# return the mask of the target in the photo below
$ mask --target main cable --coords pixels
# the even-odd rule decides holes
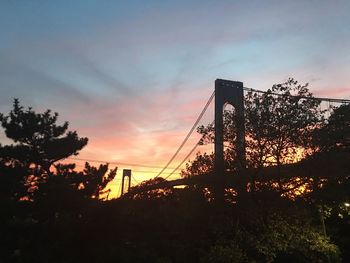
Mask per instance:
[[[164,178],[166,180],[167,179],[177,171],[187,159],[195,150],[199,145],[200,141],[201,140],[199,140],[192,149],[184,158],[176,168],[168,175]]]
[[[258,90],[250,88],[244,87],[243,90],[248,91],[259,93],[275,95],[280,96],[297,97],[303,99],[314,100],[321,101],[325,101],[337,103],[350,103],[350,100],[348,99],[329,98],[321,97],[312,97],[302,96],[287,94],[282,94],[270,91],[271,92],[266,91]]]
[[[201,140],[202,139],[200,139],[191,150],[183,159],[180,163],[169,175],[164,178],[165,179],[167,179],[179,169],[182,165],[191,155],[200,144]],[[214,121],[210,124],[212,125],[216,122]]]
[[[215,95],[215,91],[214,90],[210,97],[203,109],[187,135],[177,150],[167,163],[162,169],[155,177],[156,178],[158,177],[167,169],[171,162],[172,162],[183,147],[193,132],[197,126],[197,125],[203,116],[209,106]]]
[[[131,178],[136,184],[137,185],[141,183],[137,180],[136,179],[133,175],[131,175]]]

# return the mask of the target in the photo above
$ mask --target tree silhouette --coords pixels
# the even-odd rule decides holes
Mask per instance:
[[[52,113],[50,109],[42,113],[37,113],[31,108],[25,109],[20,104],[19,99],[14,99],[13,108],[8,115],[0,114],[0,120],[1,124],[4,129],[6,136],[14,142],[13,144],[0,147],[0,156],[3,166],[10,167],[20,167],[27,170],[27,176],[23,181],[27,186],[28,190],[32,191],[36,189],[39,182],[44,181],[51,175],[51,168],[54,163],[60,160],[68,157],[72,155],[77,155],[79,150],[86,146],[88,138],[79,138],[76,131],[68,131],[68,122],[65,122],[61,125],[57,125],[58,113]]]
[[[82,178],[81,183],[82,191],[85,197],[91,197],[96,199],[100,199],[100,196],[106,194],[111,189],[105,189],[108,183],[112,181],[115,177],[117,172],[117,167],[109,171],[108,170],[108,164],[102,164],[97,168],[93,166],[92,167],[89,163],[85,163],[85,167],[83,171],[79,173],[79,178]]]
[[[308,160],[312,169],[311,175],[313,183],[312,184],[312,191],[308,196],[311,202],[317,203],[320,205],[326,205],[336,210],[346,202],[349,202],[350,198],[350,105],[343,105],[334,109],[329,118],[323,125],[315,129],[312,142],[314,149],[314,154],[309,157]]]
[[[322,126],[316,129],[313,134],[313,143],[317,150],[318,151],[323,152],[330,151],[335,149],[339,149],[350,150],[350,104],[346,105],[342,105],[339,107],[334,109],[329,118]]]

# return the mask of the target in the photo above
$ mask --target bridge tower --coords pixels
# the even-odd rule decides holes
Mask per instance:
[[[121,197],[124,193],[125,189],[125,179],[127,176],[128,180],[128,192],[130,191],[131,183],[131,170],[129,169],[123,169],[122,181],[121,188]]]
[[[242,181],[242,188],[244,179],[242,178],[246,160],[245,153],[245,134],[244,117],[243,84],[242,82],[219,79],[215,79],[215,144],[214,155],[215,153],[214,165],[216,180],[215,192],[214,193],[218,202],[224,202],[225,178],[224,153],[224,139],[223,132],[224,134],[223,119],[223,110],[226,104],[229,104],[233,106],[235,110],[235,114],[237,131],[236,144],[237,148],[238,168],[237,166],[238,175]]]

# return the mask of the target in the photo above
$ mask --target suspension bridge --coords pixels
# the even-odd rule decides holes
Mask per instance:
[[[233,188],[237,189],[242,188],[245,183],[247,174],[246,164],[245,143],[244,110],[244,92],[249,92],[279,96],[284,96],[297,97],[300,99],[315,100],[321,103],[328,103],[328,110],[335,104],[339,104],[350,103],[350,100],[346,99],[319,97],[305,97],[294,95],[289,95],[267,91],[258,90],[244,87],[242,82],[218,79],[215,82],[215,88],[202,110],[189,131],[179,146],[169,160],[164,166],[153,166],[145,164],[138,164],[118,162],[108,162],[101,160],[95,160],[75,158],[69,158],[73,160],[93,162],[145,168],[157,168],[161,170],[151,179],[162,179],[157,181],[155,180],[153,184],[144,184],[137,180],[130,169],[124,169],[120,183],[120,197],[126,193],[130,195],[152,190],[199,184],[205,187],[212,186],[218,199],[223,199],[225,188]],[[214,99],[215,118],[211,123],[214,127],[214,167],[212,171],[197,176],[168,180],[172,176],[178,172],[183,165],[201,144],[201,139],[191,148],[182,160],[174,167],[169,166],[175,162],[176,158],[184,147],[202,119]],[[224,108],[228,103],[235,108],[235,120],[237,131],[235,145],[236,143],[237,168],[234,172],[225,170],[224,165],[224,135],[223,112]],[[287,167],[289,172],[299,172],[302,168],[302,164]],[[139,186],[131,188],[132,184]],[[169,170],[170,168],[171,172],[164,172]]]

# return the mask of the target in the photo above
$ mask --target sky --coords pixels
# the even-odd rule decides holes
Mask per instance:
[[[60,114],[59,121],[69,120],[71,130],[76,130],[80,136],[89,137],[89,145],[80,152],[79,158],[146,165],[151,167],[133,167],[129,165],[119,165],[118,179],[123,168],[132,168],[136,179],[140,181],[151,178],[169,159],[181,143],[213,91],[215,78],[242,81],[246,87],[264,90],[291,77],[303,83],[310,83],[309,89],[317,96],[350,99],[350,1],[253,1],[180,1],[161,1],[63,0],[57,1],[35,0],[0,0],[0,112],[9,113],[14,98],[19,98],[23,106],[31,106],[38,112],[50,109]],[[194,136],[171,166],[175,167],[197,141],[198,137]],[[214,119],[210,109],[201,124],[209,123]],[[0,142],[7,143],[4,133],[0,132]]]

